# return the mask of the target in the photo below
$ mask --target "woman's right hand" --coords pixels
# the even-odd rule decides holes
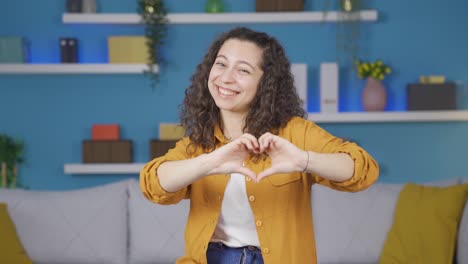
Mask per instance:
[[[208,175],[217,174],[222,174],[239,173],[256,180],[256,174],[252,171],[246,167],[244,167],[244,163],[248,156],[249,152],[258,153],[259,151],[259,147],[257,139],[251,134],[246,133],[229,143],[217,149],[209,154],[207,154],[211,156],[210,159],[215,163],[215,167],[208,172]]]

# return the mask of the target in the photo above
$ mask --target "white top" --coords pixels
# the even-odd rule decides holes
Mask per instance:
[[[253,214],[247,196],[246,189],[245,176],[238,173],[232,173],[229,181],[226,187],[220,215],[215,231],[211,240],[213,242],[221,242],[230,247],[241,247],[250,245],[260,247]]]

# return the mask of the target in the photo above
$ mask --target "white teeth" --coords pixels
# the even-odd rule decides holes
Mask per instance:
[[[223,88],[218,86],[218,90],[221,95],[226,96],[231,96],[236,94],[236,93],[230,90],[226,89]]]

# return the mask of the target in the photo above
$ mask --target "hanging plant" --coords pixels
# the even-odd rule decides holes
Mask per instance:
[[[155,65],[159,65],[159,69],[163,63],[163,60],[160,55],[159,48],[163,45],[166,34],[168,21],[167,18],[167,13],[163,0],[138,0],[138,12],[140,15],[145,26],[146,43],[148,51],[148,63],[147,61],[148,68],[145,72],[145,74],[149,75],[151,80],[151,84],[153,88],[156,86],[159,81],[159,72],[155,69]]]
[[[338,63],[342,63],[346,65],[351,65],[360,56],[361,50],[361,34],[360,30],[362,21],[361,20],[360,12],[362,9],[362,0],[340,0],[337,2],[338,8],[336,28],[336,58]],[[331,0],[324,0],[323,7],[323,19],[326,20],[326,17],[334,2]]]
[[[337,37],[336,35],[337,43],[336,41],[338,56],[338,60],[348,65],[352,65],[354,61],[356,61],[360,55],[361,51],[361,23],[362,23],[360,14],[361,6],[361,0],[340,0],[340,12],[338,16],[337,33]]]

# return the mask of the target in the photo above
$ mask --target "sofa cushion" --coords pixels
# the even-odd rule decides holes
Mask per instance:
[[[176,259],[181,258],[184,254],[184,235],[185,227],[189,210],[189,200],[183,200],[179,203],[174,205],[160,205],[151,202],[144,197],[140,189],[139,182],[135,180],[131,181],[129,190],[129,264],[145,264],[174,263]]]
[[[394,211],[400,191],[403,187],[403,184],[376,183],[365,190],[356,193],[340,192],[318,184],[313,185],[311,198],[318,263],[377,263],[379,259],[387,234],[392,225]],[[455,178],[429,184],[435,186],[448,186],[457,184],[460,179]]]
[[[468,210],[468,199],[465,203],[465,205],[461,221],[459,225],[458,237],[457,246],[457,260],[459,264],[468,264]],[[464,178],[462,178],[461,182],[467,185],[468,181],[468,177]]]
[[[468,192],[468,184],[452,186],[444,188],[423,186],[409,183],[403,189],[400,193],[395,211],[395,215],[393,224],[388,234],[380,259],[380,263],[451,263],[454,258],[458,227]]]
[[[8,204],[10,213],[26,251],[35,264],[72,263],[93,263],[122,264],[127,262],[127,191],[128,181],[90,188],[67,191],[39,191],[17,190],[0,190],[0,201]]]
[[[17,234],[15,226],[10,217],[7,208],[7,204],[3,203],[0,203],[0,248],[2,253],[0,255],[0,263],[30,264],[32,264],[32,262],[27,255],[21,243]]]

